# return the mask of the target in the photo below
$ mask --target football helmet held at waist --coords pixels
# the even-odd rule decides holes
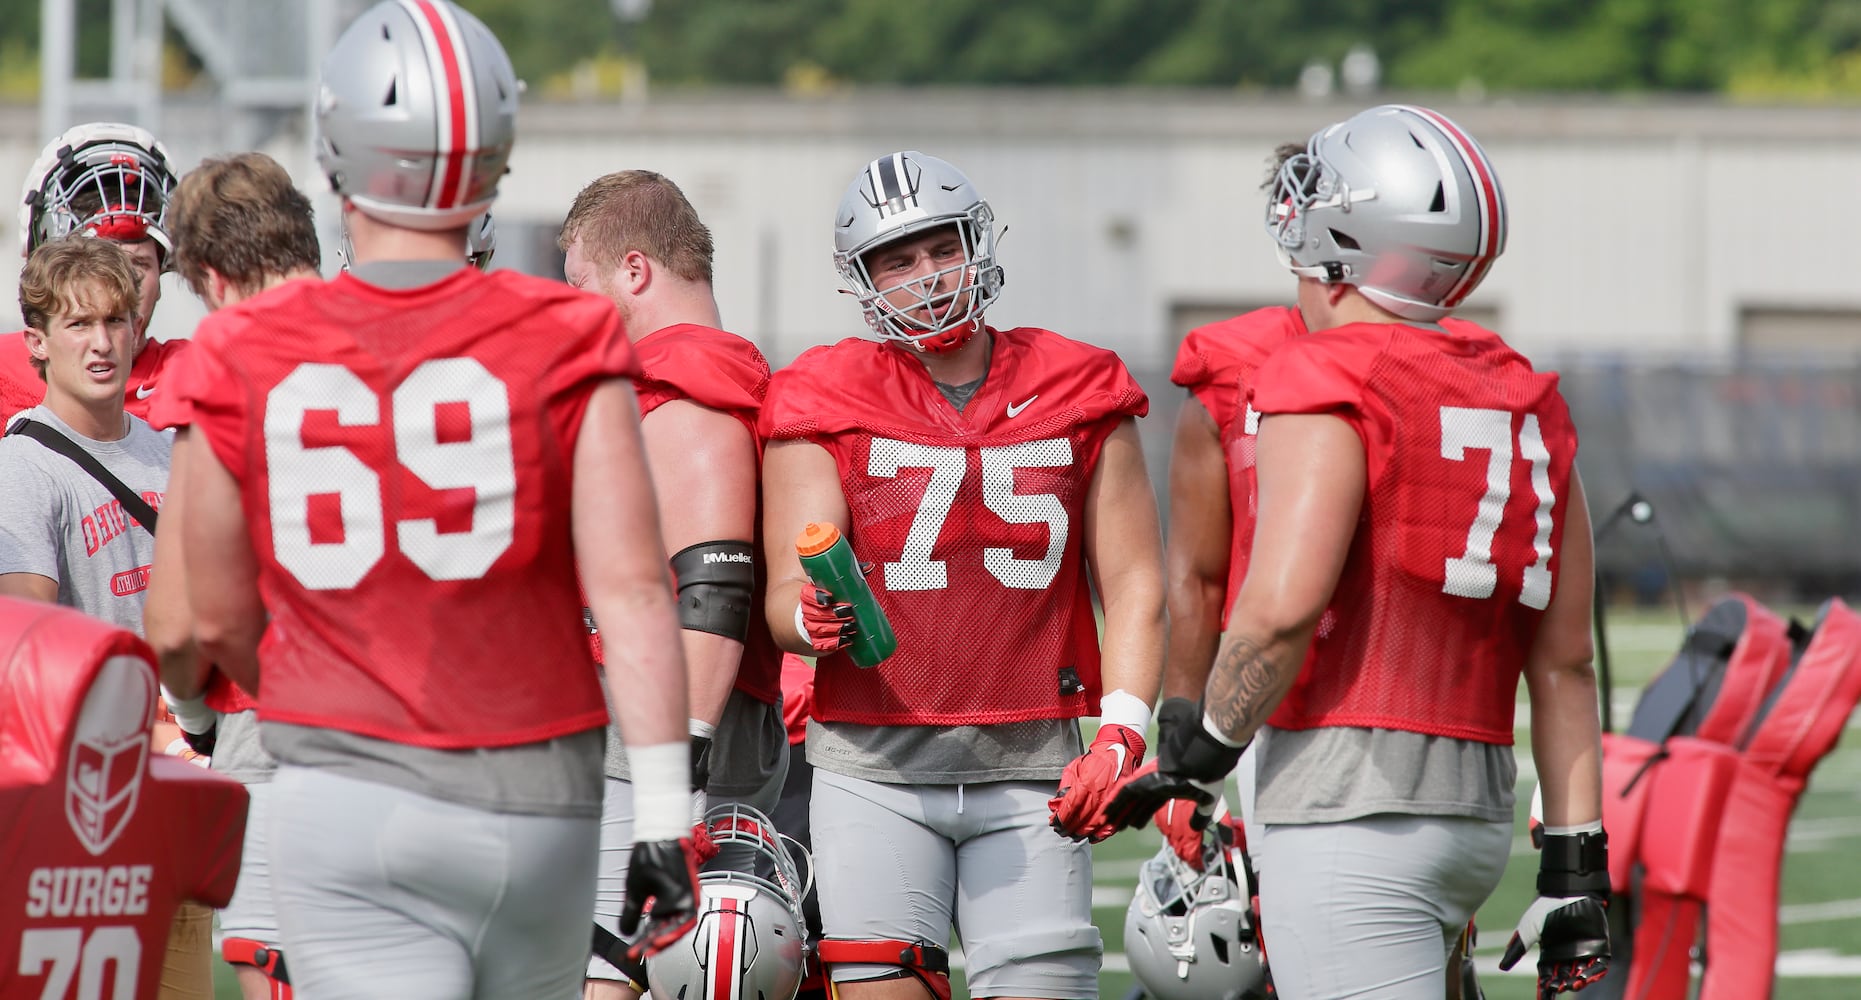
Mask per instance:
[[[1182,861],[1168,843],[1140,867],[1138,887],[1126,914],[1124,945],[1133,975],[1151,997],[1161,1000],[1265,1000],[1269,995],[1267,969],[1254,922],[1244,849],[1218,836],[1206,844],[1202,872]]]
[[[652,995],[670,1000],[793,1000],[802,980],[807,947],[802,902],[812,882],[812,863],[805,849],[777,831],[767,816],[745,804],[726,802],[706,813],[706,826],[720,853],[700,874],[701,901],[696,925],[683,937],[645,960]]]

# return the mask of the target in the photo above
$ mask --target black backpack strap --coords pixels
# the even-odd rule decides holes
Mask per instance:
[[[146,501],[115,476],[79,444],[49,425],[28,419],[15,421],[7,431],[7,435],[22,435],[36,440],[49,449],[70,459],[102,485],[119,501],[126,513],[153,535],[156,529],[157,513]]]

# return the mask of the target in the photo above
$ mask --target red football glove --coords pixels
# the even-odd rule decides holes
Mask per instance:
[[[1180,859],[1197,871],[1204,870],[1204,833],[1210,826],[1211,815],[1216,810],[1216,802],[1203,804],[1191,799],[1171,799],[1155,812],[1153,820],[1158,830]]]
[[[1109,722],[1100,726],[1090,748],[1066,767],[1061,778],[1057,795],[1050,800],[1051,824],[1058,833],[1075,840],[1102,841],[1116,831],[1116,827],[1094,821],[1116,784],[1136,771],[1145,756],[1146,744],[1141,732],[1126,726]]]
[[[849,603],[836,603],[831,593],[810,583],[801,588],[800,601],[796,624],[818,654],[830,654],[848,647],[857,633],[857,626],[853,620],[855,608]]]

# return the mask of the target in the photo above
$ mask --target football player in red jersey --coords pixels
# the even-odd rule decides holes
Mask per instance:
[[[317,108],[319,159],[341,201],[356,257],[333,282],[293,282],[206,318],[180,391],[194,426],[185,478],[184,559],[200,654],[258,697],[263,744],[280,763],[273,779],[270,864],[279,925],[295,988],[308,997],[573,996],[584,978],[593,901],[607,713],[581,624],[577,570],[597,622],[629,641],[611,646],[606,670],[635,771],[636,839],[621,927],[632,931],[652,904],[650,946],[679,933],[694,915],[684,665],[630,384],[638,366],[612,304],[554,282],[466,266],[466,227],[492,203],[512,149],[519,87],[500,43],[476,18],[444,0],[388,0],[361,14],[326,56]]]
[[[170,995],[163,956],[177,908],[184,900],[222,906],[231,894],[238,871],[246,795],[239,785],[172,756],[150,752],[149,728],[158,701],[152,654],[134,634],[77,611],[47,603],[0,597],[0,817],[0,962],[0,997],[153,997]]]
[[[183,733],[196,750],[211,756],[213,769],[247,785],[250,801],[239,883],[219,918],[223,957],[234,966],[244,996],[250,1000],[285,1000],[291,993],[272,904],[266,839],[274,762],[258,741],[256,702],[198,655],[187,598],[182,543],[184,500],[180,490],[191,433],[191,413],[177,390],[157,395],[149,412],[152,427],[175,430],[169,503],[165,504],[144,615],[145,635],[159,658],[164,694]],[[168,215],[177,270],[211,310],[230,307],[287,282],[318,277],[320,251],[310,204],[281,165],[264,154],[254,152],[206,161],[186,175],[174,191]],[[170,387],[186,384],[191,355],[183,355],[169,370]]]
[[[1599,729],[1590,635],[1592,548],[1586,504],[1574,467],[1576,436],[1554,374],[1539,373],[1488,330],[1441,321],[1477,286],[1505,245],[1506,208],[1496,175],[1480,148],[1452,121],[1424,108],[1384,105],[1322,130],[1281,168],[1266,221],[1285,262],[1299,278],[1299,309],[1311,334],[1290,340],[1259,370],[1251,405],[1261,416],[1257,445],[1258,516],[1250,558],[1200,706],[1174,699],[1160,708],[1159,764],[1124,784],[1107,810],[1108,823],[1143,822],[1161,801],[1222,777],[1255,734],[1262,736],[1257,806],[1263,926],[1280,995],[1292,1000],[1332,996],[1440,997],[1447,985],[1447,956],[1467,920],[1498,882],[1510,851],[1516,770],[1511,751],[1515,692],[1522,673],[1529,688],[1534,760],[1543,784],[1548,834],[1538,892],[1501,964],[1508,967],[1537,943],[1542,994],[1577,989],[1600,978],[1608,964],[1606,841],[1600,825]]]
[[[601,176],[578,193],[559,236],[569,283],[615,302],[641,365],[634,383],[667,557],[678,593],[684,653],[690,672],[690,730],[695,798],[746,803],[765,815],[774,810],[787,769],[787,745],[780,706],[781,654],[758,610],[763,586],[756,559],[759,519],[757,414],[769,382],[769,365],[754,344],[722,329],[712,286],[713,238],[675,183],[655,172],[632,170]],[[621,905],[634,819],[629,759],[610,735],[596,922],[611,934]],[[588,998],[636,997],[644,990],[644,969],[637,961],[610,962],[611,946],[589,960]],[[781,962],[773,951],[753,961]]]
[[[170,240],[164,223],[167,201],[176,181],[165,150],[148,131],[128,124],[100,122],[73,127],[44,148],[28,174],[19,215],[23,256],[48,241],[79,232],[117,242],[129,253],[136,270],[141,301],[135,317],[136,352],[125,396],[125,409],[144,420],[166,364],[185,349],[187,340],[149,341],[146,330],[161,293],[160,272],[173,266]],[[0,334],[0,426],[10,423],[17,414],[39,404],[45,393],[44,381],[32,369],[22,333]]]
[[[822,960],[845,1000],[948,994],[946,945],[954,920],[964,941],[970,990],[977,997],[1097,997],[1102,938],[1091,922],[1090,848],[1084,841],[1108,834],[1092,822],[1114,781],[1141,761],[1163,644],[1160,542],[1156,510],[1134,426],[1148,401],[1116,355],[1038,328],[993,329],[983,315],[1002,287],[990,208],[965,175],[945,161],[911,150],[874,159],[855,176],[835,216],[836,264],[880,341],[853,339],[808,351],[774,378],[763,413],[770,628],[788,650],[820,657],[806,755],[815,768],[811,827],[821,866]],[[896,652],[869,670],[850,661],[851,607],[807,578],[794,543],[809,522],[835,525],[871,568],[868,581],[898,638]],[[1095,714],[1103,723],[1083,749],[1077,719]],[[1095,585],[1105,607],[1101,648],[1090,595]]]
[[[1293,307],[1267,307],[1193,329],[1179,347],[1170,380],[1188,390],[1174,430],[1170,471],[1168,532],[1165,561],[1170,626],[1161,697],[1198,699],[1205,685],[1223,626],[1245,573],[1253,536],[1255,440],[1259,419],[1249,396],[1259,370],[1278,347],[1306,331],[1302,315]],[[1206,819],[1182,800],[1172,800],[1155,813],[1157,827],[1185,863],[1201,868]],[[1252,809],[1253,758],[1246,754],[1236,772],[1241,811]],[[1276,185],[1278,165],[1304,150],[1304,144],[1284,144],[1275,153],[1268,186]]]

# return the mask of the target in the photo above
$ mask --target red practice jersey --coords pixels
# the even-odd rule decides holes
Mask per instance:
[[[1171,376],[1173,383],[1185,387],[1210,414],[1217,429],[1227,471],[1232,527],[1228,576],[1221,620],[1224,629],[1246,571],[1256,519],[1255,450],[1258,415],[1249,403],[1257,371],[1281,344],[1306,332],[1301,314],[1294,308],[1271,306],[1192,330],[1179,348]]]
[[[732,333],[694,324],[680,324],[653,332],[634,344],[642,373],[634,379],[643,418],[668,401],[684,399],[734,416],[756,440],[760,479],[761,440],[758,429],[759,412],[770,381],[770,366],[754,344]],[[749,629],[735,684],[736,689],[765,704],[775,704],[781,693],[781,649],[775,644],[762,611],[767,569],[760,559],[756,563]],[[762,552],[760,496],[754,517],[753,551]]]
[[[580,618],[570,519],[572,454],[588,399],[598,383],[635,374],[635,359],[611,303],[558,284],[502,270],[488,274],[464,267],[440,281],[412,290],[379,289],[346,274],[328,282],[296,282],[206,318],[181,387],[195,431],[239,482],[270,621],[260,648],[262,719],[338,729],[418,746],[453,748],[517,745],[602,726],[608,718]]]
[[[23,331],[0,335],[0,427],[10,422],[14,416],[41,403],[45,393],[45,383],[32,366]],[[152,403],[161,396],[158,390],[165,379],[166,366],[177,357],[185,356],[188,340],[160,341],[149,340],[136,358],[129,373],[125,396],[125,408],[131,414],[147,420]]]
[[[944,398],[921,363],[899,346],[857,339],[810,350],[774,377],[764,415],[765,437],[814,441],[834,456],[851,514],[850,542],[859,559],[875,563],[869,581],[898,638],[898,651],[874,669],[858,669],[844,653],[823,657],[816,672],[815,718],[864,724],[978,725],[1097,714],[1099,692],[1097,635],[1083,555],[1083,506],[1102,445],[1121,420],[1147,413],[1146,397],[1115,354],[1034,327],[993,332],[992,362],[985,382],[960,414]]]
[[[1269,722],[1285,730],[1331,725],[1398,729],[1510,745],[1518,678],[1556,584],[1577,441],[1555,374],[1538,372],[1494,334],[1467,323],[1444,333],[1394,324],[1355,324],[1295,339],[1282,347],[1260,371],[1253,404],[1261,414],[1331,413],[1349,422],[1365,446],[1368,480],[1364,508],[1343,571],[1299,679]]]
[[[220,908],[230,900],[238,873],[248,798],[242,785],[185,761],[150,751],[149,727],[158,698],[152,652],[132,634],[63,607],[0,597],[0,818],[0,992],[0,997],[155,997],[174,913],[183,900]]]

